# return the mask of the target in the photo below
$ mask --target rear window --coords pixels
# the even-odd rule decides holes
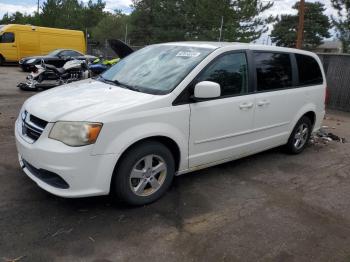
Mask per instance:
[[[299,76],[299,81],[298,85],[300,86],[307,85],[318,85],[323,83],[323,79],[320,67],[318,63],[313,57],[305,55],[297,54],[295,54],[296,59],[298,68]]]
[[[7,32],[3,33],[0,37],[0,43],[13,43],[15,39],[14,33],[10,32]]]
[[[255,52],[254,57],[256,69],[257,79],[257,91],[265,91],[282,89],[287,88],[292,86],[292,68],[291,64],[290,55],[286,53],[281,53],[259,52]]]

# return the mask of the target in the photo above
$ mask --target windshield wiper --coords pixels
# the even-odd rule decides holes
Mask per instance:
[[[132,86],[122,83],[117,80],[110,80],[105,78],[100,75],[98,79],[106,83],[110,83],[114,85],[134,91],[139,92],[143,92],[140,89],[134,86]]]
[[[139,92],[140,92],[142,91],[138,88],[137,87],[128,85],[124,83],[122,83],[117,80],[113,80],[113,83],[124,88],[134,91]]]
[[[107,79],[100,75],[97,80],[99,80],[106,83],[110,83],[116,85],[116,83],[114,81],[110,80]]]

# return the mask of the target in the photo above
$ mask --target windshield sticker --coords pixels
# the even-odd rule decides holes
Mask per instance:
[[[183,51],[181,51],[177,53],[176,57],[196,57],[200,56],[201,53],[199,52]]]

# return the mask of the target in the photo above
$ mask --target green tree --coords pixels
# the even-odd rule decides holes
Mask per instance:
[[[328,17],[324,14],[325,8],[323,3],[317,2],[313,3],[309,2],[305,2],[305,12],[304,33],[303,31],[304,38],[303,47],[307,49],[313,48],[321,44],[323,38],[330,38],[329,30],[331,26]],[[277,18],[277,22],[272,30],[271,35],[272,42],[279,46],[292,47],[296,47],[297,32],[299,17],[299,15],[283,15]],[[292,7],[297,10],[299,9],[299,2]]]
[[[105,16],[105,12],[103,10],[105,7],[105,2],[98,0],[95,4],[91,0],[85,5],[84,3],[77,0],[48,0],[43,3],[40,16],[41,25],[45,26],[61,28],[85,30],[93,27]]]
[[[260,14],[272,6],[271,2],[264,3],[260,0],[220,0],[216,1],[208,0],[133,0],[133,7],[134,11],[131,15],[131,22],[133,26],[132,37],[133,41],[139,44],[145,44],[159,42],[181,40],[218,40],[220,33],[220,29],[222,18],[224,23],[222,32],[223,40],[232,41],[239,41],[250,42],[260,37],[262,33],[266,31],[266,25],[270,19],[260,17]]]
[[[39,18],[37,14],[31,15],[23,13],[17,11],[17,12],[14,13],[10,15],[7,13],[6,12],[0,20],[0,24],[11,24],[9,23],[18,24],[27,24],[38,25],[39,23]]]
[[[98,43],[103,44],[105,40],[111,38],[120,39],[124,40],[125,36],[125,31],[126,25],[128,22],[128,16],[124,14],[119,10],[116,10],[114,14],[109,13],[104,16],[99,22],[92,30],[91,33],[94,40],[100,42]]]
[[[336,18],[332,16],[332,21],[336,29],[338,38],[342,42],[343,46],[343,52],[347,54],[350,50],[350,1],[348,0],[331,0],[331,3],[334,8],[338,11],[338,17]]]
[[[96,4],[91,0],[89,0],[86,6],[84,6],[83,15],[83,23],[86,28],[92,28],[96,26],[106,15],[107,14],[103,11],[106,5],[106,3],[101,0],[97,0]]]

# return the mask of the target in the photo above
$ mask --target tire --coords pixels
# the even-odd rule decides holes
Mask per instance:
[[[151,203],[160,198],[167,191],[171,184],[175,173],[175,165],[174,158],[170,150],[165,146],[163,144],[156,141],[146,141],[133,147],[126,152],[115,169],[111,187],[112,195],[117,197],[118,199],[131,205],[143,205]]]
[[[37,87],[33,88],[27,87],[29,86],[25,83],[21,83],[17,85],[18,88],[23,91],[38,91],[38,88]]]
[[[287,152],[287,153],[294,154],[298,154],[302,152],[305,148],[307,145],[311,135],[312,129],[312,125],[311,121],[307,116],[303,116],[297,123],[292,132],[285,147]]]
[[[5,60],[3,56],[1,54],[0,57],[0,66],[3,66],[5,62]]]

